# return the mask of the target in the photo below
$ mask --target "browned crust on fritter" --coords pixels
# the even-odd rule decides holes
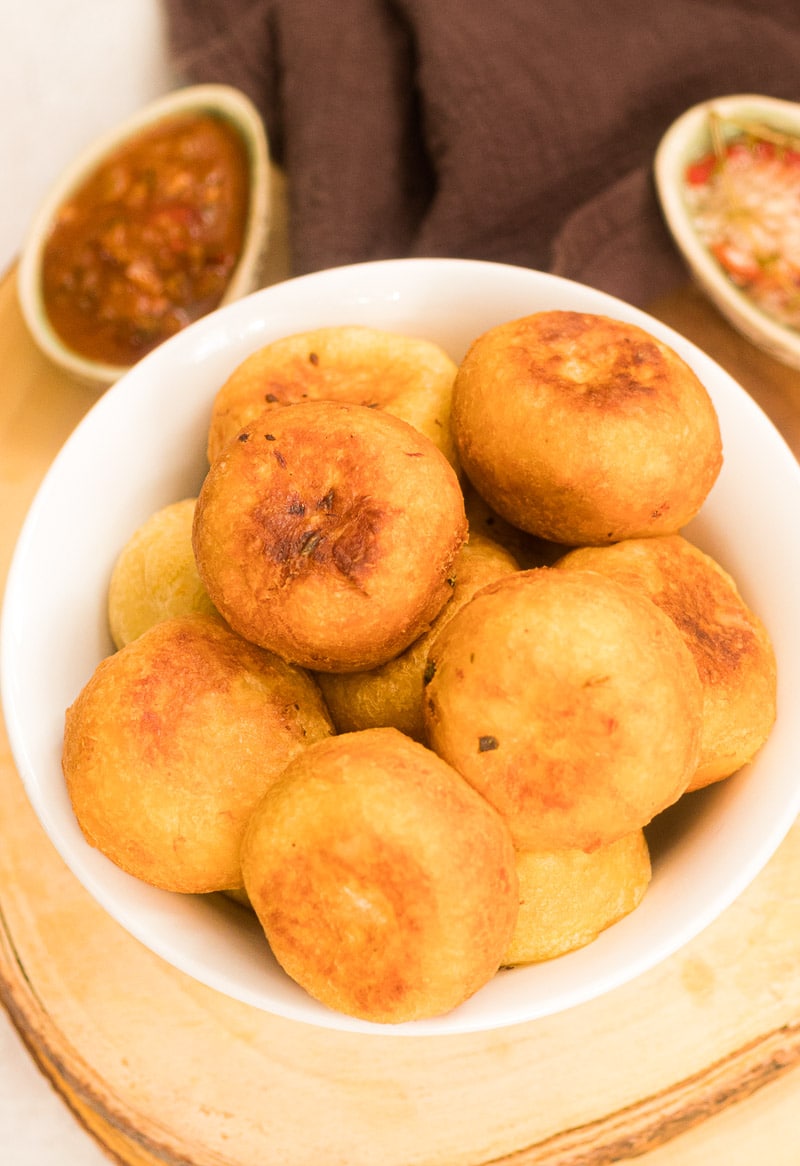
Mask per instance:
[[[492,329],[474,342],[461,365],[454,388],[452,428],[465,473],[488,504],[515,526],[553,542],[569,545],[606,544],[623,538],[678,531],[700,508],[721,468],[722,454],[718,418],[707,392],[689,366],[670,348],[637,326],[606,317],[578,312],[553,311],[537,313]]]
[[[99,665],[66,714],[62,765],[76,817],[87,839],[123,869],[149,883],[169,890],[197,893],[241,886],[239,847],[249,817],[267,787],[299,751],[333,731],[321,694],[311,676],[236,636],[216,617],[197,614],[161,621]]]
[[[747,606],[731,576],[714,559],[680,535],[641,540],[629,540],[608,548],[584,548],[568,553],[557,565],[562,569],[596,570],[644,593],[674,621],[693,656],[703,688],[703,727],[699,767],[688,788],[695,789],[727,777],[751,760],[770,735],[776,716],[777,692],[777,670],[774,650],[768,633],[760,618]]]
[[[311,669],[346,671],[375,666],[397,654],[423,632],[452,594],[448,579],[467,530],[462,493],[455,472],[433,443],[400,419],[361,406],[319,401],[289,406],[244,430],[210,469],[196,506],[193,540],[199,572],[215,606],[241,635]]]
[[[426,728],[431,747],[464,775],[506,818],[519,849],[596,848],[640,827],[683,794],[696,768],[699,753],[702,693],[695,665],[674,624],[645,597],[596,573],[539,568],[511,575],[482,589],[445,627],[430,652],[425,707]]]
[[[329,1007],[369,1020],[393,1024],[441,1014],[463,1002],[494,975],[510,938],[519,906],[514,853],[510,835],[498,814],[441,759],[393,729],[385,728],[338,736],[309,750],[306,764],[291,764],[267,795],[251,821],[242,851],[246,889],[278,961],[299,984]]]
[[[207,457],[211,463],[236,434],[266,413],[300,401],[320,399],[342,401],[385,410],[420,429],[454,462],[455,450],[450,430],[452,388],[457,366],[441,348],[431,342],[360,325],[342,325],[316,329],[280,338],[252,353],[234,369],[215,397],[209,429]]]

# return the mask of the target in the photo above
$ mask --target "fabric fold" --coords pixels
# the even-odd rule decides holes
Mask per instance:
[[[556,271],[644,306],[687,277],[662,221],[651,174],[655,148],[671,121],[696,102],[732,92],[754,92],[800,101],[800,6],[786,0],[729,0],[672,0],[668,6],[616,0],[592,7],[579,0],[496,0],[294,0],[164,0],[174,67],[187,82],[215,81],[238,85],[262,111],[274,156],[287,174],[293,270],[296,274],[344,263],[407,255],[479,258]]]

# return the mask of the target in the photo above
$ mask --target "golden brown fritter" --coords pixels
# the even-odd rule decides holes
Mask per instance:
[[[311,676],[238,637],[217,617],[196,614],[161,621],[100,664],[66,714],[63,769],[74,811],[86,839],[124,870],[157,887],[182,892],[205,892],[242,886],[239,851],[246,824],[260,797],[294,756],[333,731],[321,694]]]
[[[452,577],[453,587],[452,597],[433,622],[430,629],[398,656],[374,669],[349,673],[318,673],[317,677],[337,731],[342,732],[386,726],[396,728],[416,740],[424,741],[423,701],[425,672],[430,648],[436,636],[457,611],[482,587],[496,579],[520,569],[512,555],[490,539],[472,533],[455,560]]]
[[[434,343],[365,326],[345,325],[322,328],[277,339],[250,355],[235,369],[215,397],[209,431],[208,458],[212,462],[235,435],[266,412],[304,400],[323,399],[346,402],[382,409],[408,422],[431,439],[454,466],[458,466],[450,423],[452,389],[457,367],[450,357]]]
[[[604,930],[634,910],[643,898],[651,878],[650,854],[643,831],[637,830],[591,852],[573,849],[553,851],[522,851],[517,853],[517,871],[520,889],[520,908],[515,930],[503,961],[504,965],[518,965],[551,959],[591,943]]]
[[[515,526],[553,542],[569,545],[608,544],[625,538],[677,532],[698,511],[720,471],[722,460],[720,431],[713,403],[697,376],[672,349],[638,327],[605,316],[549,310],[492,328],[472,344],[457,373],[453,398],[453,431],[464,471],[487,503]]]
[[[693,656],[703,688],[703,721],[699,766],[688,787],[694,790],[730,775],[751,760],[769,736],[776,717],[776,657],[766,627],[744,601],[732,577],[714,560],[679,534],[641,540],[628,540],[611,547],[578,549],[567,554],[556,564],[560,569],[595,570],[645,594],[674,621]]]
[[[196,499],[188,498],[165,506],[148,518],[132,535],[119,553],[112,572],[108,596],[109,627],[115,647],[121,648],[155,623],[164,619],[197,611],[214,615],[214,609],[198,574],[192,547],[192,525]]]
[[[316,401],[284,407],[244,430],[213,464],[201,489],[195,513],[193,541],[199,573],[216,608],[241,635],[299,664],[321,671],[351,671],[373,667],[400,653],[426,629],[453,593],[449,581],[455,558],[468,532],[462,494],[455,471],[432,442],[408,424],[388,414],[356,405]]]
[[[510,941],[518,910],[518,889],[511,835],[499,815],[445,761],[391,728],[342,735],[309,748],[304,759],[297,758],[268,792],[251,820],[242,850],[245,887],[278,962],[307,992],[331,1008],[371,1021],[397,1023],[440,1015],[461,1004],[493,976]]]
[[[426,729],[431,747],[478,789],[506,818],[518,849],[553,850],[568,848],[591,850],[639,828],[682,795],[695,771],[699,753],[702,694],[695,664],[675,625],[648,598],[596,573],[539,568],[511,575],[482,589],[446,626],[430,651],[425,704]]]

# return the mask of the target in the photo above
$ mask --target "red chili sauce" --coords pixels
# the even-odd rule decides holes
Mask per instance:
[[[43,254],[43,300],[52,327],[69,347],[86,357],[119,366],[127,366],[218,304],[241,254],[249,204],[248,154],[244,140],[232,125],[210,114],[186,114],[169,119],[135,137],[110,156],[60,208]]]

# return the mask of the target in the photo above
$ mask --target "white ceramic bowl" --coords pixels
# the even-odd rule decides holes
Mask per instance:
[[[72,376],[98,389],[104,389],[126,372],[127,368],[86,358],[66,345],[51,326],[43,301],[41,275],[43,254],[56,213],[64,201],[107,157],[140,132],[173,115],[192,112],[215,114],[237,128],[246,143],[250,175],[250,204],[243,248],[221,302],[228,303],[259,287],[269,238],[270,218],[270,176],[269,149],[263,122],[256,108],[244,93],[230,86],[209,84],[181,88],[158,98],[92,142],[57,179],[33,217],[20,258],[17,281],[18,297],[23,316],[34,340],[46,356]]]
[[[689,109],[671,125],[659,144],[654,161],[655,182],[665,219],[675,241],[696,281],[716,306],[738,330],[760,348],[784,363],[800,369],[800,331],[784,325],[760,309],[748,295],[733,283],[696,233],[685,199],[685,171],[688,164],[703,157],[713,148],[709,128],[709,115],[715,112],[723,119],[736,119],[764,125],[800,137],[800,104],[763,96],[746,94],[721,97],[698,104]],[[728,137],[734,132],[728,125],[724,130]]]
[[[50,838],[74,874],[115,919],[168,962],[226,994],[283,1016],[341,1030],[449,1034],[506,1026],[550,1014],[597,996],[643,972],[679,948],[723,911],[764,866],[795,819],[800,803],[797,763],[800,748],[800,605],[796,598],[800,569],[800,470],[789,449],[749,396],[709,358],[670,329],[612,297],[562,279],[510,266],[459,260],[396,260],[325,271],[261,290],[200,320],[152,352],[98,401],[57,456],[35,499],[15,551],[6,593],[2,629],[2,686],[10,743],[30,800]],[[780,678],[779,722],[756,762],[726,782],[684,799],[651,830],[655,875],[642,905],[589,946],[547,964],[501,972],[473,998],[449,1015],[387,1029],[328,1011],[291,982],[273,962],[257,924],[223,896],[183,897],[151,888],[123,873],[84,841],[73,815],[59,768],[64,712],[111,645],[105,619],[106,587],[115,557],[133,530],[163,504],[198,491],[206,468],[204,448],[211,401],[226,376],[245,355],[274,337],[314,327],[355,322],[434,339],[459,360],[471,340],[492,325],[551,307],[599,312],[639,324],[674,347],[692,365],[712,395],[720,418],[726,456],[721,476],[688,533],[731,571],[775,638]]]

